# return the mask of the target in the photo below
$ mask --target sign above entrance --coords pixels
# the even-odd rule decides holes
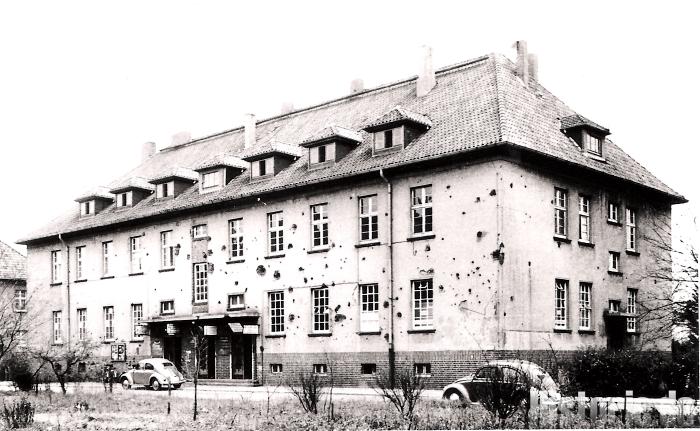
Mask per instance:
[[[166,326],[166,333],[169,335],[175,335],[179,334],[179,330],[175,324],[171,323],[167,323]]]
[[[217,334],[217,327],[212,325],[205,325],[203,328],[204,335],[207,336],[216,336]]]
[[[230,323],[228,324],[230,328],[233,333],[244,333],[244,328],[240,323],[234,322],[236,323]]]
[[[255,335],[259,334],[259,325],[243,325],[243,334],[248,334]]]

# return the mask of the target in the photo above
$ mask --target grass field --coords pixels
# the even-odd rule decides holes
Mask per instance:
[[[230,400],[200,399],[197,422],[192,420],[192,399],[157,397],[148,391],[116,391],[112,393],[78,393],[66,395],[42,392],[37,395],[31,393],[25,396],[35,407],[35,424],[28,429],[39,430],[219,430],[275,429],[286,430],[377,429],[405,429],[408,424],[403,422],[395,410],[380,399],[355,401],[335,401],[331,412],[330,403],[326,403],[322,413],[315,415],[305,413],[295,399],[252,401],[245,398]],[[435,399],[420,402],[414,426],[419,429],[490,429],[498,426],[479,404],[465,408]],[[650,415],[629,417],[625,425],[614,415],[603,417],[594,423],[571,413],[559,415],[551,410],[531,418],[531,428],[594,428],[661,427],[693,426],[693,417],[682,419],[675,416],[655,418]],[[0,393],[1,403],[9,405],[21,398],[17,393]],[[509,428],[523,428],[522,418],[512,418],[505,425]],[[87,402],[87,410],[76,410],[76,403]],[[169,400],[171,411],[167,413]]]

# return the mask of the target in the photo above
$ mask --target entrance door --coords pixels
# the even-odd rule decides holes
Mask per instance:
[[[178,337],[164,337],[164,346],[163,348],[164,358],[172,362],[176,366],[178,370],[182,370],[182,352],[181,339]]]
[[[215,379],[215,341],[213,337],[203,337],[200,349],[199,376],[200,378]]]
[[[235,379],[252,379],[252,345],[250,336],[236,334],[232,338],[231,348],[232,378]]]

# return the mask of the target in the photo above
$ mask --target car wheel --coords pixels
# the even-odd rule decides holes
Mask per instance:
[[[131,385],[130,384],[128,378],[123,378],[121,381],[121,385],[124,390],[126,390],[130,389]]]
[[[159,381],[155,378],[151,380],[151,385],[150,383],[151,388],[155,391],[159,391],[161,389],[161,385]]]
[[[181,384],[173,384],[173,388],[175,389],[179,389],[181,386]]]
[[[466,400],[462,393],[461,393],[457,390],[452,389],[445,392],[444,396],[443,394],[443,399],[454,402],[458,402],[462,404],[466,404]]]

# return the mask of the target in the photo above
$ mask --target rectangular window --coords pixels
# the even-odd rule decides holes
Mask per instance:
[[[586,196],[579,196],[579,241],[590,242],[591,240],[590,213],[590,198]]]
[[[614,272],[620,272],[620,253],[618,252],[610,251],[609,254],[609,271]]]
[[[627,289],[627,313],[631,315],[631,316],[627,318],[627,332],[637,332],[637,289]]]
[[[103,308],[103,332],[105,340],[112,340],[115,338],[114,329],[114,306],[107,306]]]
[[[311,290],[312,298],[312,314],[313,332],[330,332],[329,298],[329,292],[327,287],[322,287]]]
[[[365,284],[360,286],[360,302],[361,306],[360,323],[360,332],[375,332],[379,331],[379,290],[377,284]]]
[[[175,182],[171,181],[170,182],[162,183],[157,185],[156,190],[156,197],[159,198],[163,198],[172,197],[174,194],[174,183]]]
[[[112,241],[102,242],[102,270],[103,276],[109,276],[111,273],[110,259],[112,254]]]
[[[130,192],[125,192],[117,194],[116,199],[117,208],[118,207],[122,207],[131,206],[133,201],[132,198],[132,192],[128,191]]]
[[[587,132],[583,132],[584,147],[586,151],[601,156],[602,154],[602,139],[591,135]]]
[[[202,185],[202,189],[206,189],[215,188],[221,186],[221,172],[217,170],[217,171],[202,173],[201,175]]]
[[[567,216],[568,198],[568,194],[566,190],[558,188],[555,188],[554,205],[555,210],[554,214],[555,228],[555,235],[563,237],[567,237]]]
[[[384,148],[391,148],[393,145],[393,129],[389,130],[387,130],[383,132],[384,136]]]
[[[87,340],[87,311],[84,307],[80,309],[77,309],[78,333],[78,340],[83,341]]]
[[[229,233],[230,237],[229,252],[229,259],[231,260],[243,258],[244,255],[243,240],[242,219],[240,217],[239,219],[229,220]]]
[[[207,224],[197,224],[199,225],[194,225],[192,228],[192,234],[193,238],[197,239],[200,238],[204,238],[208,236],[208,231]]]
[[[637,225],[636,221],[637,219],[636,215],[636,211],[628,208],[626,211],[626,228],[627,246],[627,250],[632,251],[637,251]]]
[[[165,301],[161,301],[160,306],[160,314],[164,315],[173,314],[175,313],[174,305],[174,301],[172,300],[169,300]]]
[[[270,366],[270,372],[273,374],[279,374],[283,372],[283,365],[279,363],[271,363]]]
[[[143,304],[131,304],[131,319],[132,335],[132,339],[138,340],[143,338],[140,326],[143,319]]]
[[[194,303],[206,303],[208,300],[208,263],[197,263],[193,264],[194,297]]]
[[[238,309],[245,308],[244,294],[240,293],[242,294],[229,294],[228,297],[228,303],[227,308],[230,309]]]
[[[269,310],[270,322],[269,330],[270,334],[277,334],[284,333],[285,329],[284,300],[284,291],[269,292]]]
[[[141,250],[142,236],[130,237],[130,273],[133,274],[142,273],[142,248]]]
[[[61,254],[60,250],[51,251],[51,283],[61,283]]]
[[[418,187],[412,188],[411,189],[412,234],[417,235],[431,233],[433,229],[432,222],[432,186],[430,185]]]
[[[555,329],[568,329],[568,292],[569,282],[566,280],[555,280],[555,321],[554,325]]]
[[[268,213],[268,254],[279,254],[284,252],[284,241],[283,218],[282,212]]]
[[[608,221],[616,223],[619,223],[619,206],[617,203],[609,202],[608,207]]]
[[[166,231],[160,233],[161,255],[161,268],[166,269],[173,268],[174,266],[175,247],[172,240],[172,230]]]
[[[266,164],[267,159],[258,161],[258,166],[259,176],[265,176],[267,173],[266,167],[267,163]]]
[[[312,241],[312,248],[327,248],[329,243],[328,234],[328,217],[327,204],[311,205],[311,219]]]
[[[421,377],[430,377],[431,375],[431,364],[429,363],[415,363],[414,366],[414,371],[416,376]]]
[[[27,299],[27,292],[25,288],[15,288],[14,297],[14,311],[26,311]]]
[[[326,161],[326,147],[325,145],[321,145],[319,146],[318,147],[318,163],[322,163]]]
[[[93,201],[88,201],[80,204],[81,212],[81,216],[85,216],[89,215],[93,213]]]
[[[62,311],[53,311],[52,343],[57,344],[62,344]]]
[[[609,312],[614,313],[619,313],[620,311],[620,301],[618,300],[609,300],[609,309],[608,307]]]
[[[592,285],[591,283],[581,282],[579,285],[579,330],[591,330],[591,318],[592,312],[591,303]]]
[[[313,364],[313,373],[316,374],[327,374],[327,365],[325,364]]]
[[[377,200],[377,195],[372,195],[359,198],[360,228],[360,242],[372,241],[378,239],[378,223]]]
[[[75,279],[78,280],[84,280],[83,266],[83,262],[85,246],[76,247],[75,254],[76,263],[75,264],[75,272],[76,270]]]
[[[413,328],[433,328],[433,286],[432,279],[426,279],[424,280],[415,280],[411,281],[413,297]]]
[[[361,366],[361,374],[364,375],[375,375],[376,373],[376,364],[374,363],[362,363]]]

